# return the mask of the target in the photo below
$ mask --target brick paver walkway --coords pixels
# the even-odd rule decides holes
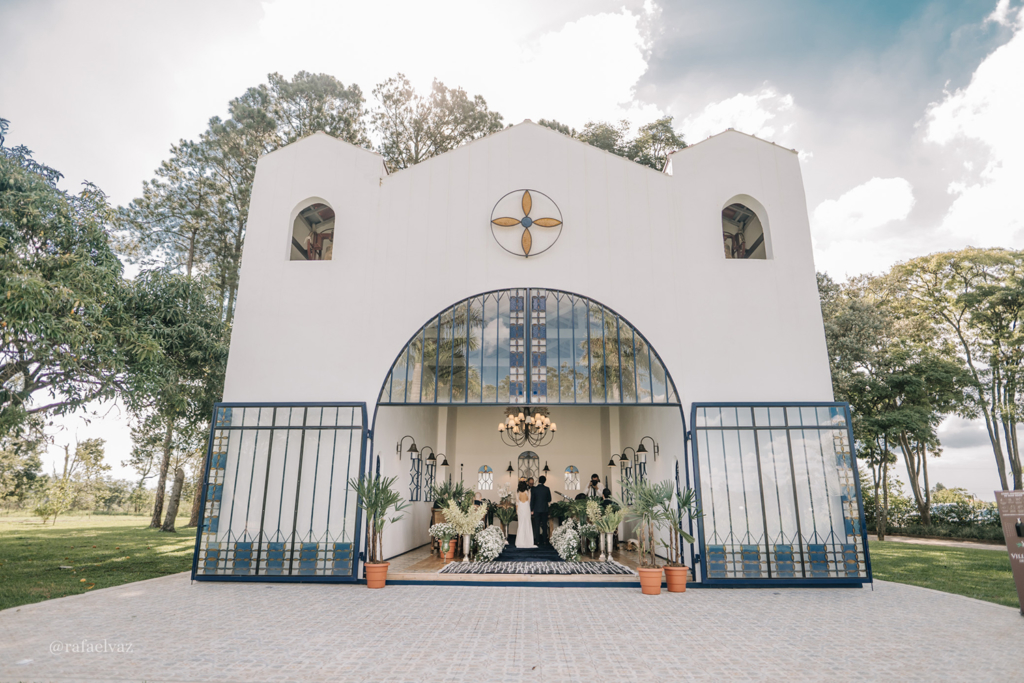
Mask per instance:
[[[848,681],[1020,680],[1018,651],[1024,640],[1024,618],[1014,609],[900,584],[879,582],[871,589],[691,590],[684,594],[641,595],[637,589],[396,586],[377,591],[351,586],[189,583],[186,575],[175,575],[0,612],[0,681],[471,681],[598,681],[767,680]],[[55,649],[105,648],[107,652],[50,652]]]

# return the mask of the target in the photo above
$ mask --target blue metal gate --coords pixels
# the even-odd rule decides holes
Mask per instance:
[[[356,493],[348,485],[349,478],[360,477],[364,470],[367,411],[364,403],[277,404],[223,403],[216,405],[204,475],[200,525],[193,562],[192,579],[203,580],[324,582],[356,581],[361,516]]]

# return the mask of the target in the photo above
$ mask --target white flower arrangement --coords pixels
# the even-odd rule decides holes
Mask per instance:
[[[430,536],[438,540],[449,540],[456,537],[458,534],[453,524],[447,522],[443,522],[432,525],[429,529]]]
[[[497,558],[501,553],[507,544],[507,541],[499,528],[495,526],[491,526],[477,533],[474,538],[474,542],[477,547],[476,561],[490,562]]]
[[[578,523],[574,520],[569,519],[562,523],[553,533],[551,539],[552,545],[560,557],[566,561],[578,561],[579,555],[580,536],[578,530]]]

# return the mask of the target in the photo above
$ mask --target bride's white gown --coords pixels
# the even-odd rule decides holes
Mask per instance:
[[[515,545],[518,548],[536,548],[534,541],[530,503],[529,497],[525,502],[518,500],[518,494],[516,500],[517,508],[518,524]]]

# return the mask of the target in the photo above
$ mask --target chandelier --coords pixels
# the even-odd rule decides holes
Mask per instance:
[[[548,410],[544,408],[516,407],[508,407],[506,411],[506,419],[498,425],[498,431],[504,443],[509,446],[521,447],[527,444],[536,447],[545,446],[553,440],[554,433],[557,429],[557,425],[550,420]]]

